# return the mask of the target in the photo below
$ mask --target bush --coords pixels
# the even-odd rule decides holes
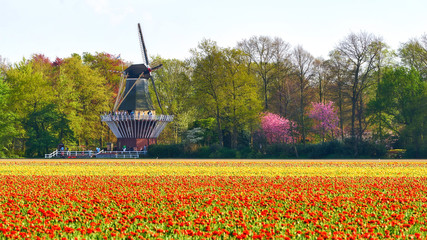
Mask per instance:
[[[231,149],[229,148],[223,147],[212,153],[211,154],[209,157],[211,158],[215,158],[224,159],[222,158],[228,159],[232,159],[236,157],[236,150]]]
[[[356,157],[365,158],[382,158],[386,155],[387,151],[385,146],[383,145],[370,142],[366,141],[362,141],[359,145],[358,152],[358,156]]]
[[[408,147],[407,145],[407,149],[404,155],[405,158],[415,158],[422,159],[427,158],[427,146],[422,146],[418,148],[417,147],[413,145],[409,145]]]
[[[204,147],[200,147],[195,151],[190,153],[189,155],[193,158],[209,158],[209,156],[212,152],[211,148],[207,146],[202,146]]]
[[[264,155],[261,153],[257,151],[253,150],[251,150],[246,156],[247,159],[256,159],[263,158]]]
[[[283,144],[276,144],[266,145],[262,149],[264,150],[254,149],[246,146],[242,146],[238,149],[232,149],[215,144],[207,146],[177,144],[169,145],[149,145],[148,156],[154,158],[205,158],[232,159],[237,158],[260,159],[283,159],[296,158],[295,147],[291,144]],[[329,158],[354,158],[354,143],[350,138],[342,142],[336,140],[317,144],[300,144],[296,145],[298,153],[298,158],[324,159]],[[358,146],[358,158],[383,158],[387,152],[385,146],[369,142],[361,142]]]
[[[163,145],[157,144],[159,145],[150,145],[148,148],[148,156],[154,158],[175,158],[186,157],[184,153],[184,146],[185,145],[181,144]]]
[[[325,158],[340,158],[341,156],[345,156],[344,152],[344,145],[338,141],[336,140],[332,140],[334,141],[320,143],[318,144],[312,144],[312,146],[310,150],[310,158],[316,159]]]
[[[272,159],[281,158],[296,158],[294,146],[290,144],[280,143],[282,144],[277,144],[267,145],[265,148],[266,158],[274,158]]]
[[[240,146],[236,152],[236,158],[241,159],[251,158],[250,155],[251,155],[253,151],[252,148],[251,148],[247,146],[241,146],[241,148]]]
[[[221,145],[216,144],[209,146],[203,146],[178,144],[173,144],[171,145],[150,145],[148,151],[148,156],[152,158],[236,158],[237,150],[231,149],[224,147],[219,146]]]

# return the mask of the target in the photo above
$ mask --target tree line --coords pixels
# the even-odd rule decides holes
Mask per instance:
[[[262,118],[271,113],[292,122],[294,144],[307,145],[331,141],[350,142],[353,156],[359,156],[367,142],[390,148],[405,148],[411,157],[426,157],[426,125],[427,100],[426,95],[427,59],[427,35],[403,42],[398,50],[392,49],[378,36],[364,32],[347,34],[330,52],[327,59],[314,57],[300,45],[292,46],[281,38],[265,36],[255,36],[239,41],[234,48],[219,47],[215,41],[204,39],[191,51],[191,57],[185,60],[163,59],[159,56],[152,57],[154,61],[163,62],[163,68],[153,73],[165,114],[174,115],[174,119],[160,136],[159,142],[165,144],[183,144],[187,147],[214,146],[236,149],[247,147],[261,151],[262,147],[270,143],[262,126]],[[40,157],[53,149],[61,142],[75,149],[102,147],[108,142],[115,142],[115,137],[99,119],[101,113],[111,111],[118,88],[120,72],[130,64],[107,53],[85,53],[51,61],[40,53],[13,65],[2,63],[0,78],[0,151],[3,157],[17,156]],[[318,127],[320,119],[312,116],[315,104],[323,104],[336,113],[336,131],[332,134],[327,134]]]

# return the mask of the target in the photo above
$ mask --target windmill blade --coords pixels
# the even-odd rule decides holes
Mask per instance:
[[[138,22],[138,30],[141,49],[143,61],[146,66],[150,65],[149,64],[148,56],[147,53],[143,37],[140,24]]]
[[[147,53],[144,40],[143,37],[140,24],[138,22],[138,30],[140,38],[140,44],[142,53],[143,61],[145,61],[144,63],[148,68],[149,66],[149,62]],[[153,88],[155,92],[157,100],[158,103],[162,113],[163,115],[163,110],[161,106],[160,100],[155,86],[154,80],[151,74],[149,76],[153,85]],[[156,65],[151,69],[149,69],[150,73],[153,69],[154,70],[158,69],[162,67],[162,64],[160,63],[156,63]]]
[[[154,71],[161,68],[163,65],[161,61],[162,60],[156,59],[152,60],[152,61],[150,65],[150,70],[153,71]]]
[[[151,71],[154,71],[163,67],[163,64],[155,64],[157,65],[153,65],[155,66],[151,68]]]
[[[119,105],[118,105],[121,101],[123,97],[124,91],[125,90],[124,87],[126,80],[127,76],[123,73],[122,73],[119,87],[118,94],[117,94],[115,103],[113,108],[113,112],[117,111]]]
[[[157,100],[158,103],[161,110],[162,114],[164,114],[160,101],[155,85],[154,80],[152,76],[150,76],[151,81],[153,86],[153,90],[154,89]]]

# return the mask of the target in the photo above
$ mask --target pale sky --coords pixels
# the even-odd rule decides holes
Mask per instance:
[[[190,57],[190,49],[195,48],[204,38],[214,40],[222,47],[235,47],[237,42],[255,35],[264,35],[281,38],[292,46],[301,45],[314,56],[327,58],[328,53],[351,32],[365,31],[381,37],[391,48],[396,49],[404,42],[427,33],[427,0],[421,0],[258,0],[217,0],[213,1],[197,0],[39,0],[0,0],[0,56],[9,63],[16,63],[37,53],[41,53],[53,60],[57,57],[68,57],[73,53],[94,52],[106,52],[116,55],[120,54],[123,60],[137,63],[142,62],[137,31],[137,22],[141,23],[146,45],[150,56],[159,55],[164,58],[175,58],[183,60]]]

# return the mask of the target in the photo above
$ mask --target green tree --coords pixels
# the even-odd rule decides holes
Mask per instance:
[[[93,70],[99,73],[105,80],[105,87],[109,98],[107,102],[109,110],[113,109],[116,98],[118,93],[119,87],[120,82],[122,78],[122,73],[129,65],[129,63],[125,63],[120,57],[107,53],[103,52],[99,53],[98,52],[94,54],[88,53],[84,53],[82,57],[84,65],[88,66]],[[99,134],[99,145],[102,147],[105,141],[110,142],[115,142],[115,137],[109,129],[107,125],[103,124],[100,129]]]
[[[54,102],[55,95],[51,88],[52,83],[50,80],[51,75],[50,68],[50,63],[41,55],[34,55],[31,60],[24,60],[7,69],[5,79],[10,88],[10,92],[8,110],[13,112],[16,117],[16,123],[15,127],[18,133],[15,137],[15,142],[19,139],[26,141],[28,141],[30,136],[27,133],[24,127],[24,123],[30,114],[39,111],[48,104]],[[25,144],[19,144],[20,148],[15,150],[18,152],[25,153]]]
[[[10,94],[10,90],[7,84],[4,82],[1,70],[0,68],[0,158],[9,157],[14,155],[13,146],[13,141],[16,136],[18,136],[18,132],[16,128],[16,114],[8,107],[10,103],[10,99],[9,98]]]
[[[26,118],[29,114],[42,108],[49,102],[52,102],[54,98],[54,94],[51,87],[51,82],[46,74],[48,71],[37,68],[38,63],[33,60],[28,61],[24,59],[24,60],[17,64],[6,72],[6,81],[9,85],[11,89],[11,99],[9,108],[16,113],[18,118],[22,120]]]
[[[106,83],[106,79],[100,75],[98,71],[92,69],[87,65],[84,64],[80,56],[75,55],[71,57],[64,59],[63,63],[59,66],[59,77],[60,85],[57,91],[61,92],[64,91],[57,104],[60,113],[64,113],[70,121],[70,128],[74,133],[79,146],[83,144],[86,146],[91,145],[98,145],[99,136],[104,128],[100,121],[100,114],[109,111],[108,104],[111,99]]]
[[[261,110],[261,103],[259,98],[257,86],[255,78],[247,70],[247,61],[245,55],[241,50],[228,48],[224,49],[217,46],[215,42],[206,40],[202,42],[197,50],[193,50],[193,59],[194,69],[192,82],[195,90],[195,105],[207,114],[203,118],[214,117],[216,121],[218,141],[222,147],[224,143],[223,133],[227,133],[230,138],[230,146],[236,148],[238,144],[238,136],[243,132],[251,132],[258,119],[258,115]]]
[[[410,68],[412,67],[416,69],[420,74],[423,80],[426,81],[427,79],[427,35],[423,35],[420,39],[412,39],[405,43],[403,43],[399,49],[399,55],[405,65]]]
[[[215,41],[205,40],[199,44],[197,49],[192,49],[192,61],[194,68],[192,83],[195,89],[195,96],[194,103],[209,116],[214,116],[216,120],[218,137],[218,141],[221,146],[223,146],[223,135],[222,130],[223,110],[227,103],[227,100],[225,96],[224,89],[226,85],[226,70],[224,64],[224,58],[220,48],[217,45]]]
[[[373,89],[376,89],[380,83],[382,78],[384,69],[393,65],[395,65],[394,60],[395,53],[389,50],[388,46],[381,42],[376,43],[381,45],[381,50],[375,57],[375,66],[376,70],[372,77],[375,79],[376,84],[375,84]],[[371,112],[375,109],[372,109],[367,108],[367,113],[370,117],[369,121],[372,127],[373,137],[374,139],[379,141],[383,145],[385,138],[389,137],[389,134],[387,132],[387,128],[384,128],[384,125],[391,124],[388,120],[387,115],[382,113],[381,109],[376,109],[379,111]],[[378,91],[374,91],[370,93],[378,99]]]
[[[405,147],[409,149],[413,157],[426,157],[426,145],[425,137],[427,133],[426,123],[427,125],[427,83],[421,80],[420,74],[414,68],[410,69],[402,67],[390,68],[385,71],[381,81],[378,85],[377,92],[378,97],[369,103],[369,107],[379,111],[383,112],[390,121],[385,121],[387,127],[399,135],[400,139]]]
[[[163,67],[153,73],[154,82],[155,82],[158,94],[164,110],[165,114],[174,115],[174,119],[172,123],[170,123],[161,135],[161,139],[164,139],[165,141],[177,143],[181,141],[182,134],[188,129],[190,123],[194,122],[196,115],[196,110],[191,101],[192,96],[193,98],[194,90],[190,78],[191,73],[189,63],[175,59],[161,59],[160,57],[156,57],[153,61],[162,63]],[[160,110],[157,101],[152,101],[158,113]],[[150,84],[150,92],[151,96],[156,96],[152,87]]]
[[[185,132],[184,137],[185,142],[192,143],[200,143],[205,146],[208,146],[218,142],[217,139],[216,121],[215,118],[209,118],[205,119],[198,119],[193,122],[190,126],[188,131]]]
[[[71,140],[73,133],[69,127],[69,122],[64,114],[59,113],[56,105],[52,104],[48,104],[42,108],[31,113],[24,122],[24,127],[27,133],[28,139],[26,142],[26,156],[31,157],[43,157],[45,153],[51,152],[64,140]]]
[[[101,53],[92,54],[88,53],[84,53],[82,57],[83,63],[88,66],[92,69],[97,71],[100,75],[104,77],[106,86],[108,89],[108,93],[111,94],[110,101],[108,103],[112,110],[114,103],[114,101],[118,92],[119,83],[120,83],[121,74],[127,67],[129,65],[124,62],[118,57],[116,57],[108,53],[103,52]]]
[[[259,118],[259,114],[262,109],[261,102],[258,93],[257,85],[254,76],[245,71],[246,65],[245,58],[243,52],[237,49],[223,49],[224,59],[226,84],[224,87],[225,98],[228,99],[225,109],[224,116],[228,121],[226,121],[226,126],[230,128],[231,136],[231,148],[237,148],[238,144],[238,138],[239,132],[248,131],[252,136],[252,131]]]

